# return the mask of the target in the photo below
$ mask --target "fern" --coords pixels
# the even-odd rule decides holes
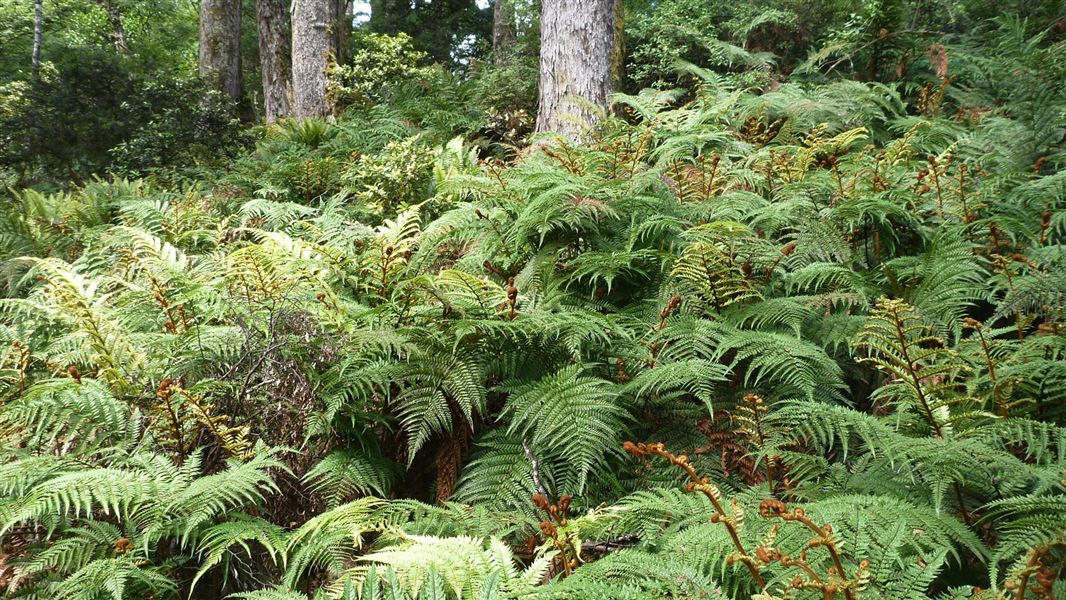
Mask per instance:
[[[565,478],[559,473],[560,489],[580,493],[585,487],[590,471],[601,464],[605,457],[605,449],[611,447],[626,415],[615,400],[617,393],[607,381],[586,375],[578,367],[570,366],[559,370],[555,375],[511,388],[505,414],[509,420],[508,433],[528,443],[535,455],[554,465],[566,465]]]
[[[477,85],[436,70],[334,120],[290,121],[264,129],[255,149],[218,170],[208,164],[141,180],[98,180],[58,192],[14,191],[0,218],[5,294],[0,311],[0,593],[25,598],[164,598],[211,593],[239,598],[662,598],[1025,598],[1061,596],[1066,442],[1065,180],[1062,172],[1063,46],[1037,23],[998,18],[927,53],[904,18],[876,21],[892,2],[866,7],[796,71],[756,47],[807,17],[770,6],[749,13],[726,9],[720,31],[735,38],[700,49],[714,64],[678,66],[679,91],[624,94],[583,141],[504,149],[480,123]],[[902,69],[896,84],[839,78],[855,58],[882,76],[889,61]],[[487,136],[484,142],[456,137],[455,126]]]
[[[895,381],[882,388],[884,395],[921,414],[938,439],[950,435],[953,417],[950,411],[952,391],[957,387],[952,381],[959,367],[950,361],[950,353],[944,348],[945,342],[931,334],[931,328],[923,323],[916,310],[902,301],[882,299],[874,309],[858,338],[857,347],[866,350],[871,356],[864,358],[891,376]]]

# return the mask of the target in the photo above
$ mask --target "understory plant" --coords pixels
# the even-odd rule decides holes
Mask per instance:
[[[280,126],[218,179],[180,184],[146,180],[94,181],[67,193],[18,192],[0,219],[5,296],[0,303],[0,587],[8,598],[242,598],[246,599],[371,598],[1054,598],[1066,595],[1062,576],[1066,530],[1066,181],[1060,120],[1020,117],[977,78],[947,81],[938,108],[896,86],[846,81],[815,85],[793,80],[760,94],[691,67],[696,86],[684,97],[659,90],[615,98],[617,110],[579,144],[550,138],[507,160],[481,159],[472,145],[438,138],[385,108],[368,109],[366,121],[307,121]],[[1036,99],[1038,82],[1016,81],[1011,97]],[[1060,118],[1066,105],[1060,89],[1048,97]],[[988,67],[980,56],[959,55],[957,63]],[[1038,45],[1047,56],[1062,58],[1062,47]]]

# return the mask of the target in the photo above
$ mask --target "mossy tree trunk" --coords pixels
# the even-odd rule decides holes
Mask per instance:
[[[327,116],[332,112],[326,96],[328,79],[327,71],[331,60],[336,57],[338,41],[337,31],[339,3],[335,0],[294,0],[292,31],[293,111],[294,117],[301,118]]]
[[[264,118],[267,123],[274,123],[280,118],[289,116],[292,87],[290,28],[287,2],[283,0],[256,0],[256,10],[260,59],[263,90]]]
[[[586,128],[594,125],[598,117],[597,108],[606,108],[613,85],[613,63],[616,41],[617,0],[543,0],[541,10],[541,44],[539,105],[537,125],[537,132],[555,132],[576,140]]]
[[[505,62],[514,50],[517,40],[514,0],[496,0],[493,9],[493,49],[494,59],[497,64]]]
[[[240,45],[241,31],[241,0],[202,0],[200,15],[199,42],[199,58],[198,65],[200,75],[210,87],[223,93],[236,102],[240,101],[243,91]]]

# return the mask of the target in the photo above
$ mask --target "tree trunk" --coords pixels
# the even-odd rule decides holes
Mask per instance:
[[[291,74],[290,62],[291,58],[290,32],[287,6],[285,0],[256,0],[256,9],[264,103],[264,118],[267,123],[272,123],[290,114]]]
[[[335,6],[334,8],[336,19],[333,31],[335,37],[334,48],[334,56],[336,64],[342,64],[348,59],[349,41],[352,31],[352,17],[348,7],[352,4],[347,0],[335,0]]]
[[[505,63],[512,52],[517,41],[515,14],[513,0],[496,0],[493,12],[493,49],[494,59],[497,64]]]
[[[241,0],[202,0],[200,16],[199,45],[199,73],[211,88],[221,91],[235,101],[240,101],[243,91],[240,48]]]
[[[328,79],[327,71],[331,58],[335,57],[337,40],[336,31],[338,2],[334,0],[294,0],[292,31],[292,65],[294,96],[293,114],[298,118],[328,116],[331,112],[326,96]]]
[[[124,52],[128,51],[128,46],[124,29],[121,19],[121,13],[119,9],[112,0],[98,0],[100,5],[106,13],[111,27],[111,31],[109,35],[111,41],[118,52]]]
[[[606,108],[613,83],[612,62],[615,51],[617,0],[543,0],[541,14],[541,45],[539,107],[537,125],[537,132],[555,132],[576,140],[586,128],[594,126],[599,117],[598,108]]]
[[[33,75],[34,79],[38,79],[40,75],[41,51],[43,36],[43,0],[35,0],[34,11],[34,30],[31,61]]]

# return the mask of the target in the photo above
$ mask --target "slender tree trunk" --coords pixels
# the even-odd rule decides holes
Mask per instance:
[[[352,3],[348,0],[335,0],[336,4],[334,8],[336,19],[333,31],[335,39],[334,46],[335,62],[342,65],[348,59],[349,43],[349,39],[352,32],[352,17],[349,8]]]
[[[209,86],[226,94],[235,101],[240,101],[243,91],[240,48],[241,0],[202,0],[200,16],[199,45],[199,73]]]
[[[33,75],[34,79],[38,79],[40,75],[41,54],[41,50],[43,38],[43,0],[35,0],[34,9],[34,30],[32,52],[31,62]]]
[[[264,99],[264,119],[268,124],[290,115],[291,75],[291,50],[288,11],[285,0],[256,0],[256,10],[262,80]]]
[[[599,116],[597,108],[606,108],[613,81],[613,59],[615,51],[617,0],[543,0],[541,11],[541,46],[539,106],[537,132],[555,132],[574,139],[579,138],[585,129],[595,124]]]
[[[128,51],[128,46],[119,8],[114,4],[113,0],[98,0],[99,4],[103,8],[107,15],[111,29],[109,36],[117,52],[124,52]]]
[[[617,88],[621,87],[626,75],[625,68],[626,40],[624,27],[625,23],[625,4],[620,0],[616,0],[615,7],[614,34],[613,46],[611,60],[612,91]]]
[[[497,64],[505,62],[513,51],[517,41],[515,14],[513,0],[496,0],[493,12],[493,49],[494,59]]]
[[[292,31],[292,65],[294,96],[293,114],[298,118],[328,116],[331,110],[326,97],[328,79],[327,72],[330,60],[336,56],[338,39],[336,33],[338,0],[294,0]]]

